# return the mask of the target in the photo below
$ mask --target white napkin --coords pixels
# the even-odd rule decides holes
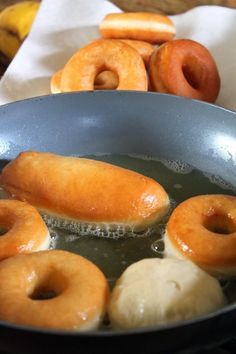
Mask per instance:
[[[112,12],[121,12],[118,8],[106,0],[91,0],[87,1],[81,0],[72,1],[64,0],[43,0],[29,35],[23,44],[0,82],[0,104],[36,96],[50,94],[50,79],[53,73],[62,67],[75,51],[99,36],[98,25],[106,14]],[[221,79],[221,89],[216,104],[236,111],[236,10],[217,6],[201,6],[179,15],[170,16],[176,26],[177,34],[176,38],[187,38],[196,40],[206,46],[214,57],[218,67]]]

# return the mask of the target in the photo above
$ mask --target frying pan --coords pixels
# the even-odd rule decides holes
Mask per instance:
[[[236,186],[236,113],[214,105],[165,94],[117,91],[100,92],[96,91],[45,96],[11,103],[0,108],[0,157],[3,165],[22,151],[28,149],[53,152],[66,155],[87,155],[96,153],[127,154],[144,155],[173,160],[182,160],[198,169],[214,175],[219,175],[232,185]],[[0,322],[0,349],[7,352],[28,354],[47,353],[71,353],[130,353],[130,349],[134,353],[190,353],[204,348],[213,347],[236,335],[236,304],[231,304],[218,311],[195,319],[168,325],[123,331],[104,330],[85,333],[79,333],[31,328]]]

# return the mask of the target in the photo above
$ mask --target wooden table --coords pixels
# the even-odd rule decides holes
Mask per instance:
[[[113,3],[125,11],[149,11],[162,13],[169,14],[175,14],[179,13],[184,12],[196,6],[205,5],[217,5],[229,7],[236,8],[236,0],[109,0]],[[22,1],[23,0],[0,0],[0,11],[9,5]]]

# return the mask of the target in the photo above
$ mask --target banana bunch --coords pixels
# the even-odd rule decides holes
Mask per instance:
[[[0,14],[0,65],[7,67],[15,55],[19,48],[22,43],[28,34],[37,12],[39,7],[39,2],[33,1],[22,1],[9,6],[4,9]]]

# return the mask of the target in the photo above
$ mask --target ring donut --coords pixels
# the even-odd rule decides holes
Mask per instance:
[[[167,16],[149,12],[130,12],[126,13],[113,13],[106,15],[100,24],[99,29],[101,34],[103,38],[124,39],[132,39],[144,41],[151,43],[157,44],[165,42],[170,40],[174,38],[176,31],[175,27],[172,21]]]
[[[107,163],[90,159],[65,156],[42,152],[25,151],[21,153],[13,160],[3,168],[1,176],[1,186],[5,191],[16,199],[26,200],[44,213],[84,223],[113,226],[119,225],[133,229],[144,229],[161,218],[167,211],[169,207],[169,197],[165,190],[158,182],[139,173]]]
[[[78,91],[83,90],[94,90],[94,82],[97,75],[104,70],[109,70],[117,73],[119,80],[119,84],[116,90],[130,90],[147,91],[147,87],[148,83],[147,79],[147,75],[143,61],[139,53],[129,45],[120,41],[114,40],[105,40],[101,39],[93,42],[80,49],[77,53],[74,54],[66,64],[63,70],[61,78],[60,87],[62,92]]]
[[[119,84],[119,78],[116,72],[105,70],[97,75],[95,79],[94,86],[94,90],[113,90],[117,88]],[[135,40],[120,40],[129,45],[138,51],[142,58],[146,67],[148,66],[150,58],[154,50],[154,46],[147,42]],[[51,78],[50,85],[51,92],[55,94],[61,92],[60,86],[61,82],[62,70],[58,70]]]
[[[78,255],[66,251],[58,250],[50,250],[24,255],[18,255],[5,260],[0,263],[0,281],[1,285],[0,298],[0,319],[12,323],[36,327],[56,329],[85,330],[91,330],[97,328],[100,324],[103,318],[106,308],[109,296],[109,290],[106,278],[97,266],[88,260]]]
[[[216,64],[212,56],[206,47],[192,40],[186,39],[180,39],[178,40],[173,40],[165,43],[155,50],[150,59],[149,73],[152,89],[159,92],[172,94],[205,101],[210,102],[215,102],[220,90],[220,78]]]
[[[119,40],[129,45],[138,51],[142,58],[146,67],[148,66],[151,56],[155,49],[153,45],[147,42],[138,40],[126,39]]]
[[[15,200],[2,200],[0,202],[0,225],[6,233],[0,236],[0,260],[13,256],[19,253],[30,253],[48,248],[50,240],[49,232],[41,216],[35,208],[27,203]]]
[[[95,78],[94,89],[97,90],[112,90],[117,88],[119,81],[118,77],[116,73],[111,71],[106,70],[102,72]],[[60,86],[62,73],[63,70],[59,70],[51,77],[50,86],[51,93],[56,94],[61,92]]]
[[[194,262],[211,273],[221,275],[224,277],[236,275],[236,196],[220,195],[199,195],[186,200],[177,206],[171,215],[167,224],[165,242],[167,255],[175,255],[180,258],[185,257]]]

